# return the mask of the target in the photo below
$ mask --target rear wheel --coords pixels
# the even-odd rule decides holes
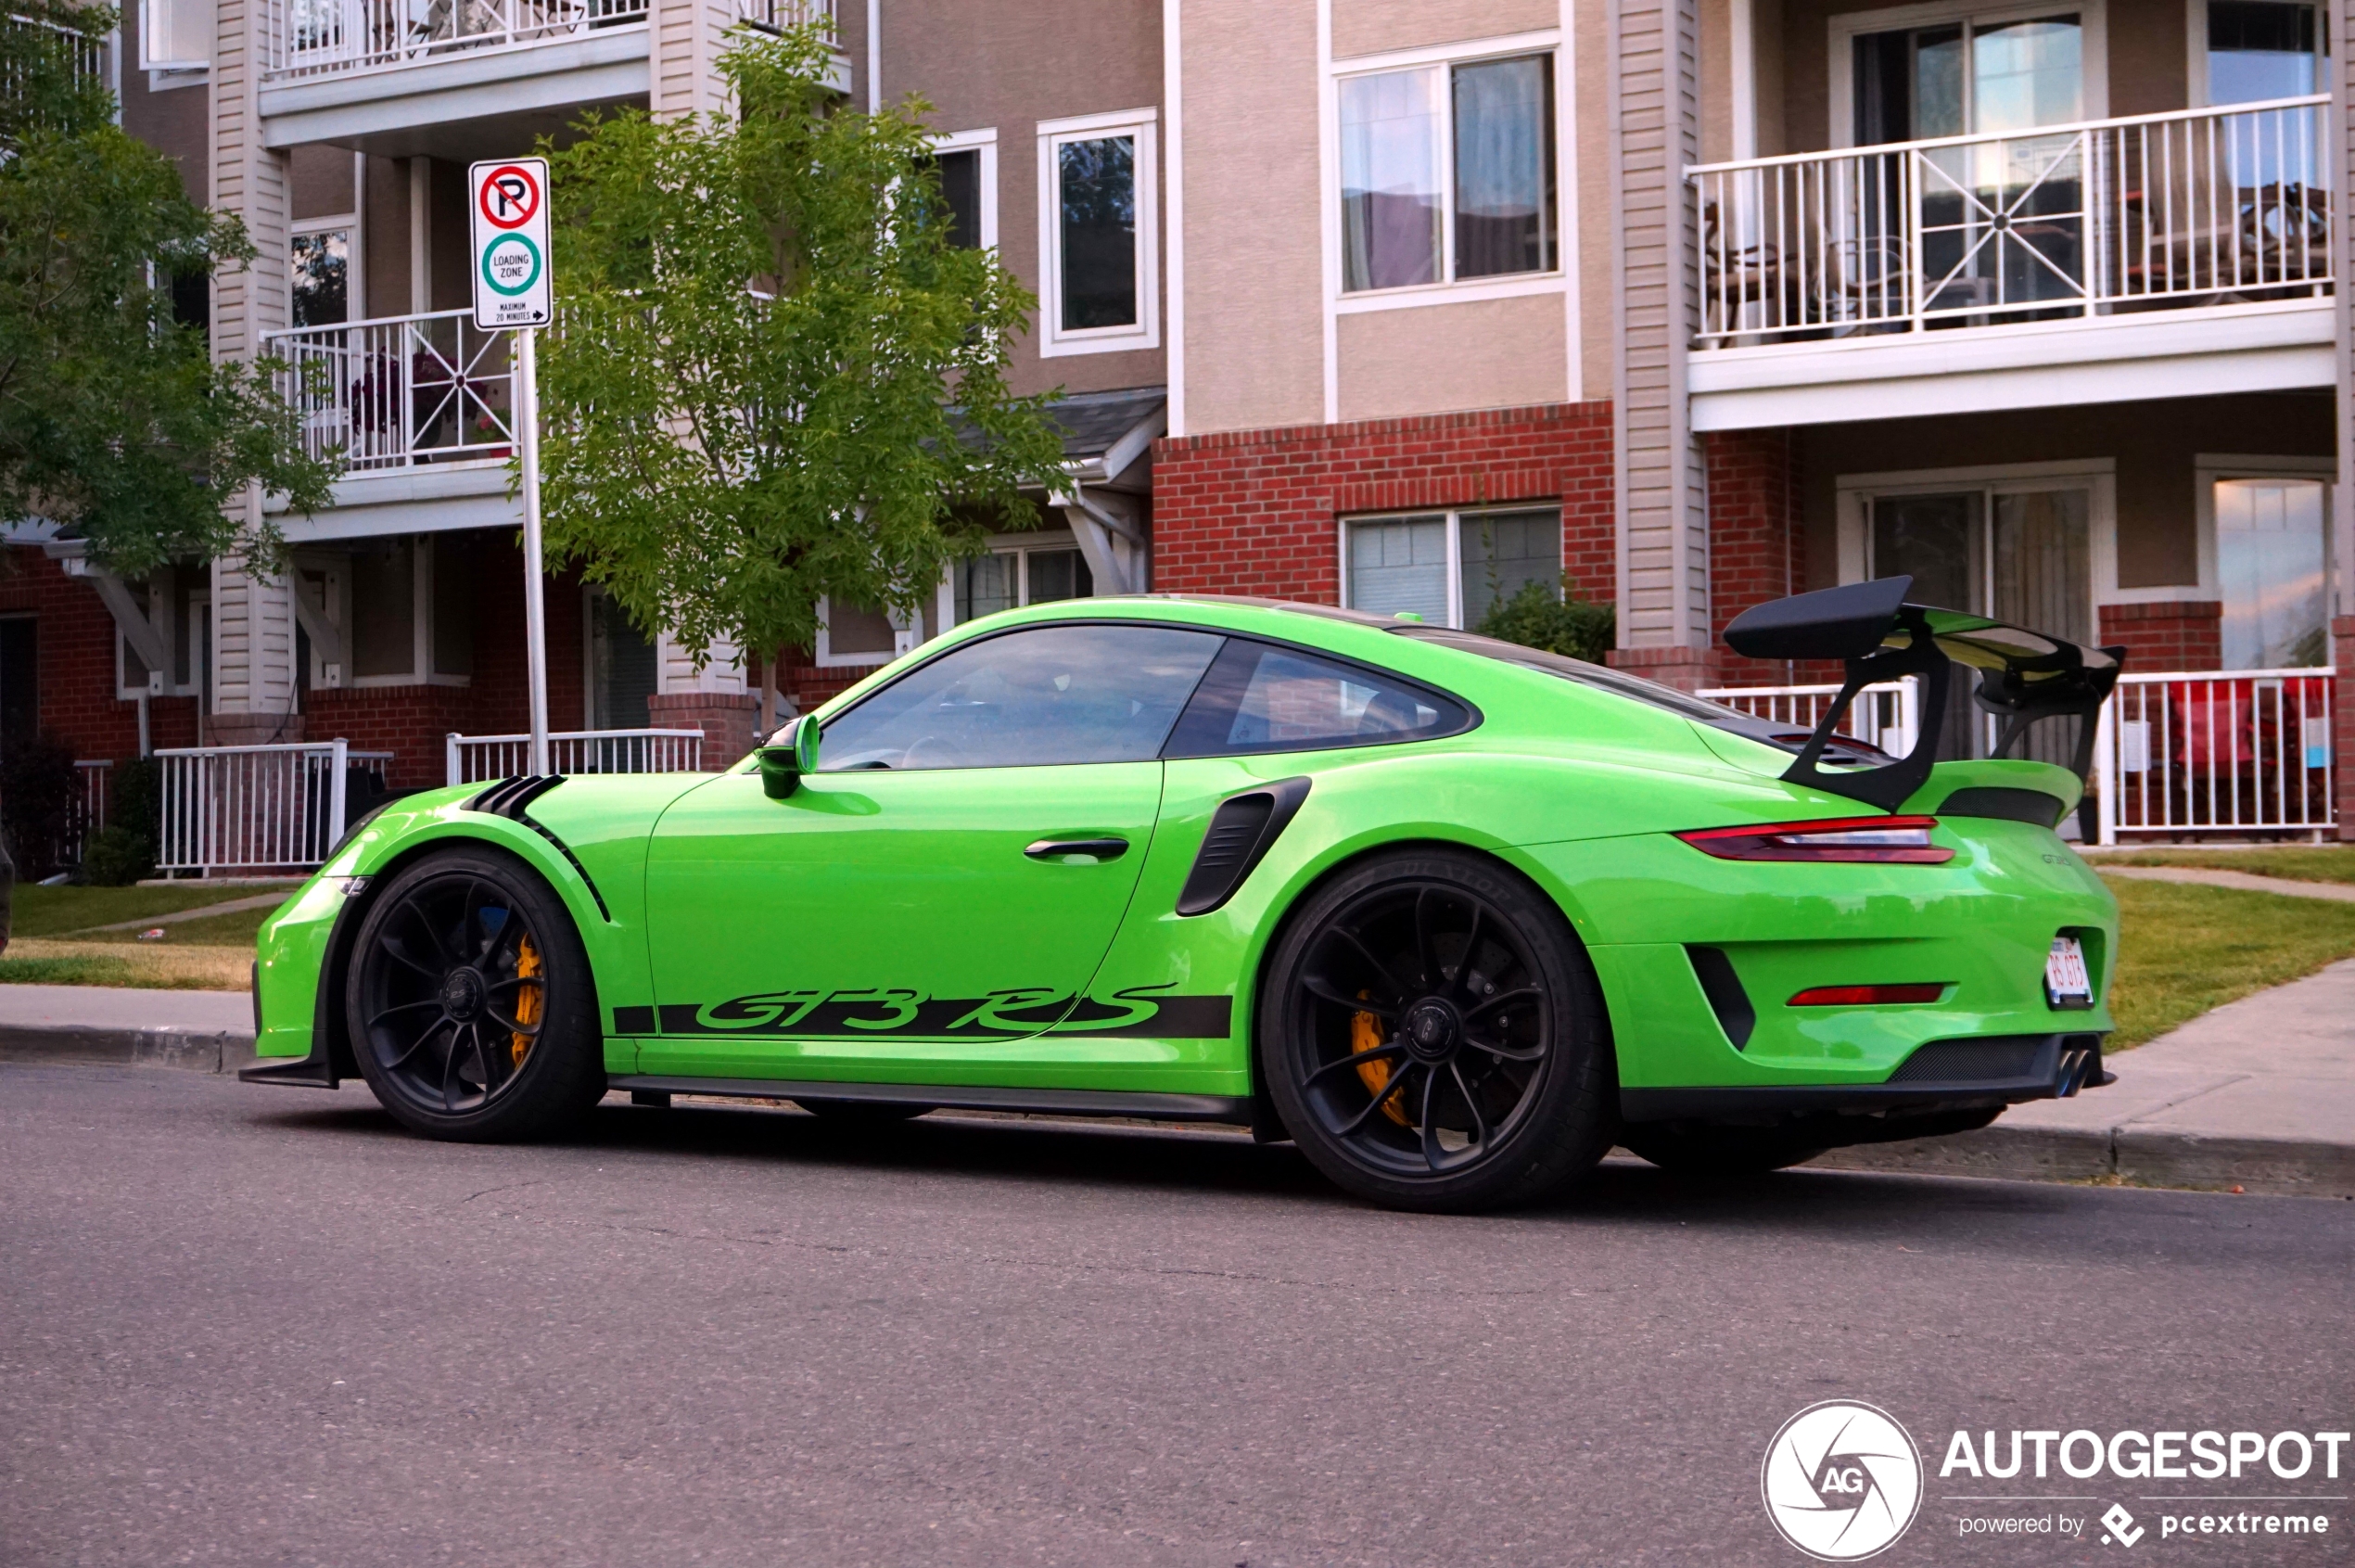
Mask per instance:
[[[1584,952],[1553,903],[1512,872],[1469,851],[1397,852],[1363,862],[1317,891],[1296,913],[1271,961],[1258,1023],[1263,1077],[1287,1130],[1321,1171],[1351,1192],[1387,1206],[1441,1212],[1467,1212],[1537,1198],[1593,1166],[1607,1147],[1614,1060],[1599,992]]]
[[[568,911],[543,881],[513,858],[486,849],[460,848],[438,852],[409,865],[376,896],[356,937],[346,1001],[350,1036],[363,1075],[385,1109],[414,1130],[438,1138],[485,1141],[526,1138],[553,1130],[584,1113],[604,1093],[602,1035],[590,965]]]
[[[1687,1127],[1660,1124],[1634,1124],[1621,1128],[1619,1143],[1648,1162],[1673,1173],[1715,1177],[1761,1174],[1804,1163],[1826,1152],[1830,1145],[1801,1133],[1780,1129],[1732,1127]]]

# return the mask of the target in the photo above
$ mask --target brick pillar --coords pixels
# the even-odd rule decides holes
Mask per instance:
[[[665,729],[700,729],[704,735],[702,757],[705,771],[722,771],[742,759],[755,743],[758,713],[758,696],[745,692],[688,691],[652,695],[648,699],[650,727]]]
[[[2355,616],[2341,616],[2333,620],[2333,632],[2337,651],[2337,680],[2335,683],[2333,755],[2336,798],[2334,804],[2337,835],[2342,842],[2355,843],[2355,772],[2348,764],[2355,756],[2355,702],[2349,702],[2350,689],[2355,689]]]
[[[1649,646],[1611,650],[1610,661],[1610,666],[1688,693],[1718,684],[1716,662],[1708,650],[1687,646]]]
[[[2136,673],[2211,670],[2221,669],[2221,632],[2222,606],[2220,601],[2168,601],[2099,606],[2100,641],[2103,644],[2127,647],[2127,669]]]

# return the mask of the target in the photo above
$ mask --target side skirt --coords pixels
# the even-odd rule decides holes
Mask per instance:
[[[805,1097],[837,1101],[924,1105],[936,1108],[1231,1123],[1247,1126],[1253,1122],[1253,1103],[1249,1098],[1152,1092],[866,1083],[657,1076],[614,1076],[608,1077],[608,1089],[629,1092],[797,1100]]]

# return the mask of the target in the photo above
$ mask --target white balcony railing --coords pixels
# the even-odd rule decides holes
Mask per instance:
[[[363,794],[381,793],[390,753],[354,751],[340,739],[316,743],[166,749],[154,754],[160,767],[159,868],[166,873],[274,872],[311,869],[322,864],[346,827],[354,772],[362,775]]]
[[[346,472],[368,472],[426,464],[507,459],[512,449],[513,374],[509,331],[486,332],[475,326],[470,311],[459,310],[264,334],[265,351],[286,363],[280,391],[301,414],[305,448],[313,458],[339,459]]]
[[[703,733],[699,730],[643,729],[554,733],[549,735],[551,771],[563,774],[694,772],[702,768]],[[529,765],[529,735],[516,734],[470,736],[453,733],[446,736],[447,784],[453,784],[496,780],[525,772]]]
[[[284,80],[439,60],[482,49],[560,41],[599,30],[645,23],[647,0],[265,0],[261,12],[264,79]]]
[[[2336,183],[2328,146],[2328,97],[2314,96],[1694,168],[1701,301],[1696,346],[1717,348],[2327,295],[2335,279],[2328,232]]]
[[[1852,706],[1840,731],[1898,757],[1909,754],[1917,726],[1917,687],[1913,678],[1865,686]],[[1756,718],[1789,726],[1801,734],[1812,732],[1842,687],[1827,684],[1710,689],[1695,694]]]
[[[2124,674],[2104,715],[2096,745],[2096,774],[2117,782],[2101,801],[2102,843],[2126,836],[2317,833],[2334,826],[2334,672],[2326,669]]]

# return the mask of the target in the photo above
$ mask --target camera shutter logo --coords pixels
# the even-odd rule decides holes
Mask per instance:
[[[1916,1515],[1922,1497],[1922,1465],[1912,1438],[1894,1419],[1873,1405],[1836,1399],[1811,1406],[1788,1421],[1769,1444],[1762,1468],[1762,1492],[1768,1516],[1787,1542],[1812,1558],[1831,1562],[1856,1562],[1875,1555],[1901,1538]]]

